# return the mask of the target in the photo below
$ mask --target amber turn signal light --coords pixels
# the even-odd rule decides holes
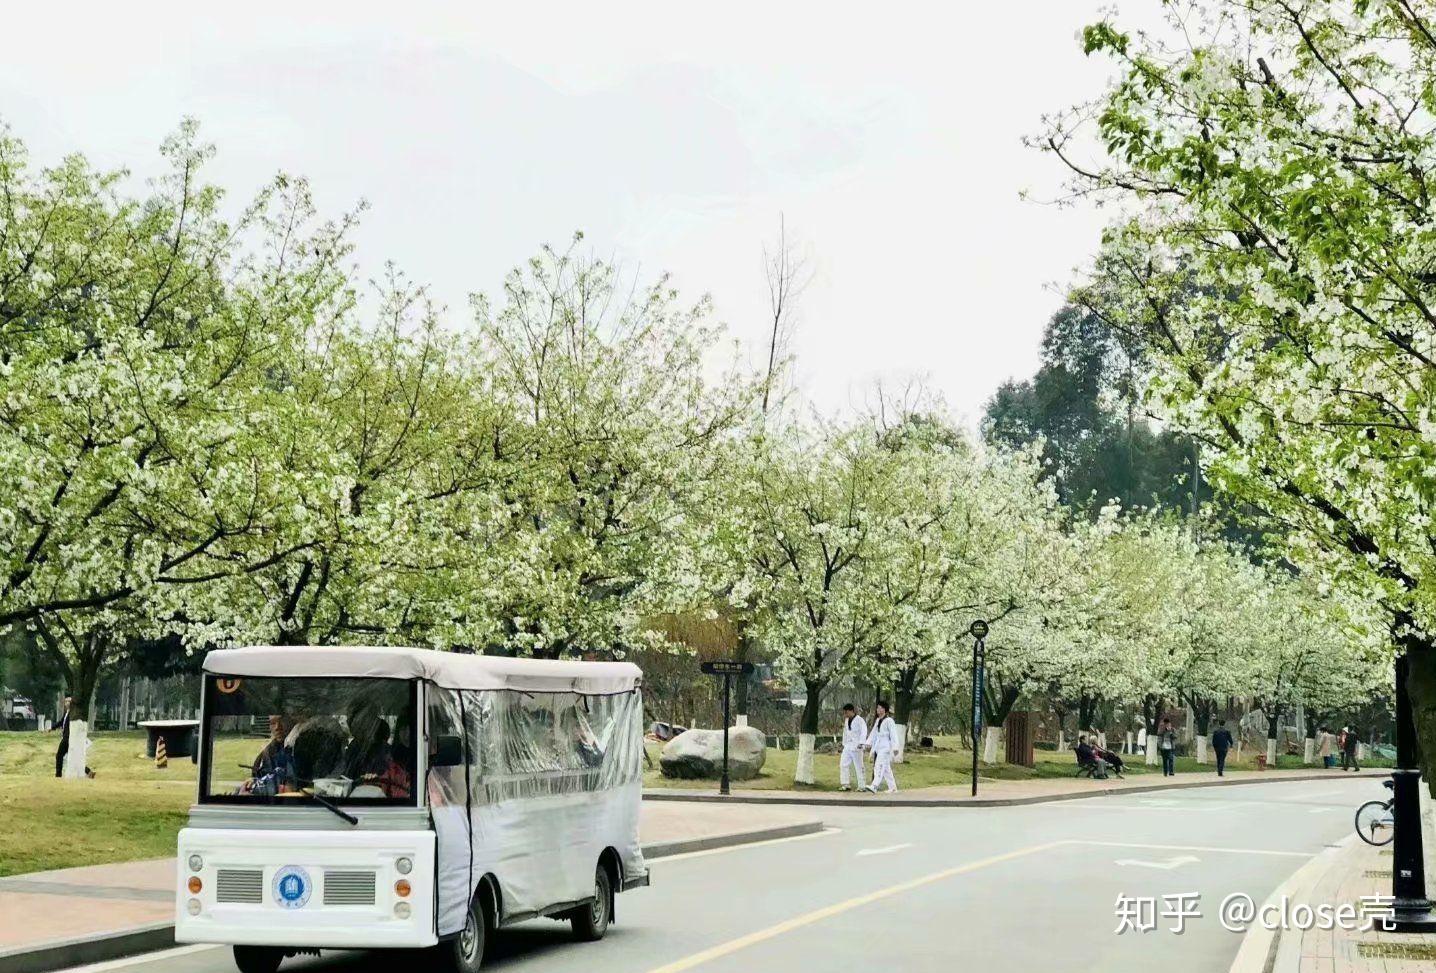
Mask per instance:
[[[187,886],[190,893],[193,894],[198,894],[202,888],[202,880],[197,876],[191,876],[188,880]]]
[[[402,898],[409,896],[411,889],[410,883],[406,879],[401,879],[395,882],[394,888],[396,895]]]

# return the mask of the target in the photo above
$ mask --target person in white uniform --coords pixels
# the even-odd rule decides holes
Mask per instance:
[[[876,794],[880,783],[886,783],[889,792],[896,792],[898,788],[892,770],[892,755],[894,747],[893,720],[889,714],[887,701],[879,700],[876,705],[874,723],[865,745],[873,751],[874,759],[872,783],[863,789]]]
[[[851,789],[850,779],[853,787],[860,789],[864,787],[865,774],[863,755],[863,748],[867,742],[868,730],[865,720],[857,713],[854,704],[848,703],[843,706],[844,726],[840,759],[840,790],[847,791]]]

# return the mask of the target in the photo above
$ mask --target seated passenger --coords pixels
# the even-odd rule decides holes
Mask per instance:
[[[283,715],[273,714],[268,717],[270,735],[269,739],[251,764],[251,777],[240,786],[238,793],[247,794],[271,795],[292,789],[293,763],[292,755],[286,747],[285,738],[289,730],[289,719]]]

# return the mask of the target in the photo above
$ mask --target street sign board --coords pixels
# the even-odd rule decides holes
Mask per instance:
[[[980,661],[975,669],[973,684],[972,719],[975,737],[980,737],[983,723],[983,712],[982,701],[985,679],[985,665]]]
[[[989,624],[984,620],[979,619],[971,623],[969,630],[970,634],[976,639],[980,640],[985,638],[989,631]]]
[[[751,673],[755,670],[755,664],[751,662],[732,660],[715,660],[702,662],[699,667],[703,673],[711,675],[743,675]]]

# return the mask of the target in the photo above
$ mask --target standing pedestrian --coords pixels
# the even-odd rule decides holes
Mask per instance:
[[[889,714],[887,701],[879,700],[876,705],[874,724],[864,745],[873,752],[874,758],[872,782],[865,789],[872,793],[877,793],[879,783],[886,783],[889,793],[896,792],[898,788],[891,768],[892,754],[894,748],[893,729],[893,721]]]
[[[1334,737],[1327,726],[1322,726],[1319,731],[1317,740],[1318,754],[1321,758],[1322,764],[1325,769],[1332,769],[1335,765],[1335,757],[1333,753]]]
[[[842,707],[844,718],[844,725],[840,758],[840,791],[850,791],[850,778],[853,786],[861,790],[865,777],[862,749],[867,740],[868,730],[865,720],[857,713],[854,704],[848,703]]]
[[[1175,776],[1174,766],[1176,746],[1176,733],[1170,718],[1164,718],[1159,729],[1158,742],[1158,747],[1162,762],[1163,776]]]
[[[1358,749],[1360,742],[1360,735],[1355,727],[1349,727],[1346,732],[1343,743],[1342,752],[1342,767],[1343,771],[1349,770],[1360,771],[1358,763]]]
[[[1224,777],[1224,770],[1228,752],[1233,745],[1233,736],[1226,727],[1225,720],[1219,720],[1217,729],[1212,736],[1212,745],[1216,758],[1217,774]]]

